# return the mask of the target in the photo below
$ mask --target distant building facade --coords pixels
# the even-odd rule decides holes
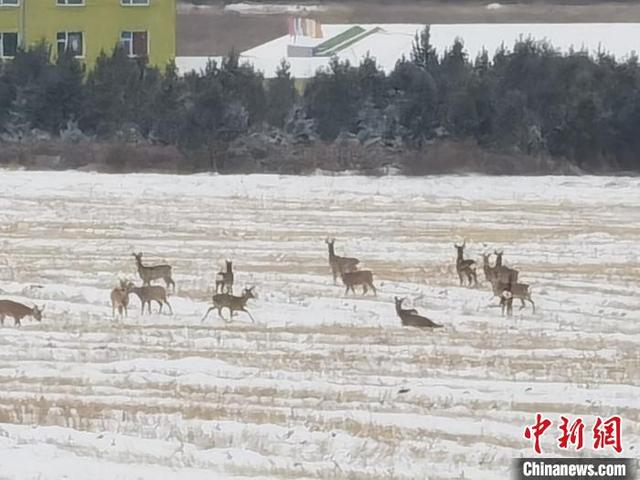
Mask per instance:
[[[122,44],[130,57],[146,57],[151,65],[162,66],[175,58],[176,46],[176,0],[0,0],[0,58],[12,58],[20,46],[28,47],[43,40],[50,46],[54,57],[67,50],[91,68],[102,50],[109,54],[117,43]]]

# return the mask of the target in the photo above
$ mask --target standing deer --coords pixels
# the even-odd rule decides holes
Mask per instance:
[[[466,245],[466,241],[460,246],[454,243],[454,247],[457,249],[456,270],[460,281],[460,285],[463,285],[464,281],[464,277],[466,276],[468,281],[468,285],[471,286],[473,280],[473,285],[477,287],[477,277],[475,267],[475,260],[469,259],[464,259],[464,249]]]
[[[212,310],[216,309],[218,310],[218,314],[223,320],[227,321],[222,315],[222,309],[226,307],[229,311],[229,321],[232,321],[234,312],[241,311],[248,314],[254,324],[256,322],[250,312],[246,308],[247,301],[256,297],[253,286],[249,288],[245,288],[241,296],[236,296],[226,293],[214,294],[212,298],[213,306],[210,307],[202,318],[201,322],[205,322],[204,321]]]
[[[503,255],[503,251],[497,252],[499,251],[495,250],[496,260],[493,270],[495,278],[504,283],[517,283],[519,272],[518,270],[512,269],[503,265],[502,260]]]
[[[345,295],[347,295],[350,289],[355,296],[355,286],[360,285],[363,287],[363,291],[362,295],[366,294],[370,287],[376,297],[378,292],[373,284],[373,275],[371,271],[367,270],[361,270],[363,271],[343,272],[341,275],[342,281],[346,288],[345,291]]]
[[[506,283],[502,282],[495,278],[492,282],[492,288],[494,297],[498,297],[501,299],[500,304],[504,309],[505,305],[504,294],[505,291],[510,292],[511,295],[506,295],[507,300],[520,299],[521,303],[520,311],[525,308],[525,300],[529,301],[532,305],[533,313],[535,313],[535,304],[531,298],[530,286],[528,284],[518,283]],[[508,303],[505,307],[509,308]]]
[[[132,282],[121,279],[119,285],[111,291],[112,316],[115,317],[116,308],[121,319],[124,312],[124,316],[128,316],[128,311],[129,297],[131,290],[134,286]]]
[[[42,313],[45,307],[38,308],[37,306],[30,308],[20,303],[9,300],[0,300],[0,326],[4,326],[4,320],[6,316],[13,317],[14,319],[14,326],[20,327],[22,319],[27,316],[31,316],[40,323],[42,320]]]
[[[143,286],[141,287],[132,287],[128,289],[129,292],[135,294],[140,299],[141,305],[141,315],[144,315],[145,303],[148,307],[148,314],[151,314],[151,302],[154,301],[159,304],[159,313],[162,313],[163,305],[167,305],[171,314],[173,314],[172,308],[167,299],[167,296],[165,288],[161,286]]]
[[[336,256],[334,247],[335,239],[326,239],[325,242],[328,246],[329,262],[332,272],[335,284],[338,276],[340,276],[344,273],[352,272],[357,270],[357,266],[360,262],[359,259],[355,258]]]
[[[172,278],[172,267],[169,265],[144,266],[142,262],[142,252],[139,253],[133,253],[139,275],[143,282],[143,286],[149,286],[151,281],[159,279],[163,279],[168,289],[171,284],[175,292],[175,283]]]
[[[233,292],[234,274],[232,270],[232,262],[226,259],[226,271],[222,271],[217,273],[216,277],[215,286],[215,293],[225,293],[232,294]]]
[[[396,310],[403,326],[425,327],[432,328],[441,328],[442,326],[423,316],[420,316],[415,309],[403,309],[402,304],[405,299],[403,298],[394,297]]]

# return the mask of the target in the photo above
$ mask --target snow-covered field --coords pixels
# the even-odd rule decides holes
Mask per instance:
[[[498,178],[450,176],[419,179],[344,177],[102,175],[83,173],[0,172],[0,297],[47,306],[42,324],[27,318],[19,330],[8,320],[0,331],[0,479],[148,479],[274,478],[506,479],[511,458],[533,453],[522,432],[539,411],[556,422],[561,414],[584,419],[588,429],[595,416],[622,416],[624,456],[637,457],[640,447],[640,243],[640,179],[582,177]],[[504,249],[506,263],[521,270],[521,280],[531,284],[538,311],[516,309],[513,319],[501,318],[499,309],[489,306],[489,286],[469,290],[456,285],[453,241],[467,241],[467,255],[477,259],[485,249]],[[170,299],[176,315],[140,316],[136,299],[125,321],[112,320],[108,294],[120,276],[136,279],[132,251],[143,251],[148,262],[171,262],[178,290]],[[255,284],[259,298],[249,304],[257,323],[240,314],[229,324],[213,315],[202,325],[215,274],[227,256],[236,262],[236,289]],[[331,278],[324,239],[334,235],[338,253],[356,256],[374,272],[379,297],[347,297]],[[400,327],[394,311],[393,295],[406,296],[414,306],[445,326],[433,332]],[[542,442],[546,455],[576,455],[557,448],[557,433],[546,433]],[[585,432],[586,449],[577,455],[612,455],[591,450],[591,433]]]

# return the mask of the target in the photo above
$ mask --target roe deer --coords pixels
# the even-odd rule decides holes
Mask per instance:
[[[520,299],[521,303],[521,310],[525,308],[525,300],[529,301],[532,305],[533,313],[535,313],[535,304],[531,298],[530,286],[528,284],[518,283],[505,283],[498,280],[494,279],[492,283],[492,288],[494,297],[499,297],[501,300],[500,304],[503,308],[503,312],[505,306],[509,308],[508,304],[505,305],[505,298],[504,292],[510,292],[511,295],[506,295],[507,299],[506,300]]]
[[[112,316],[115,317],[116,308],[121,319],[124,312],[124,316],[128,316],[128,312],[129,296],[131,290],[134,286],[132,282],[121,279],[119,285],[111,291]]]
[[[142,252],[138,253],[133,253],[136,263],[139,275],[143,282],[143,286],[149,286],[151,281],[158,279],[163,279],[168,289],[171,284],[175,292],[175,283],[172,278],[172,267],[169,265],[144,266],[142,262]]]
[[[215,287],[215,293],[223,293],[232,294],[233,292],[234,275],[232,269],[232,262],[228,260],[226,262],[226,271],[222,271],[218,272],[216,276]]]
[[[420,316],[415,309],[403,309],[402,304],[405,298],[394,297],[395,301],[396,311],[400,319],[403,326],[425,327],[432,328],[440,328],[442,326],[423,316]]]
[[[494,277],[500,281],[504,283],[517,283],[519,271],[505,266],[502,263],[503,251],[497,252],[499,251],[495,250],[496,260],[494,268],[493,266]]]
[[[0,300],[0,325],[4,325],[5,316],[14,317],[14,326],[21,327],[21,320],[26,316],[31,316],[40,323],[42,320],[42,313],[45,307],[44,306],[40,308],[36,306],[32,308],[26,306],[20,303],[9,300]]]
[[[357,266],[360,262],[359,259],[355,258],[336,256],[334,248],[335,239],[326,239],[325,242],[328,246],[329,258],[329,262],[332,272],[335,284],[338,276],[344,273],[352,272],[357,270]]]
[[[225,293],[218,294],[214,294],[212,298],[213,306],[210,307],[202,318],[201,322],[204,322],[210,312],[215,309],[218,309],[218,314],[223,320],[227,321],[222,315],[222,308],[228,308],[230,315],[229,321],[231,321],[233,317],[233,313],[236,311],[241,311],[248,314],[254,324],[256,322],[250,312],[246,308],[247,301],[257,297],[253,290],[256,287],[251,287],[249,288],[245,288],[241,296],[236,296]]]
[[[144,314],[145,303],[148,307],[148,313],[151,314],[151,302],[154,301],[159,304],[159,313],[162,313],[162,308],[165,303],[168,307],[171,315],[173,313],[172,308],[167,299],[167,296],[165,288],[161,286],[144,286],[140,287],[132,287],[128,289],[129,292],[135,294],[141,300],[141,315]]]
[[[454,243],[454,247],[457,249],[456,270],[460,281],[460,285],[463,285],[464,281],[464,277],[466,276],[468,281],[468,285],[471,286],[473,280],[473,285],[477,287],[477,277],[475,267],[475,260],[469,259],[464,259],[464,249],[466,245],[466,239],[461,246]]]
[[[341,276],[343,283],[346,287],[345,291],[345,295],[347,295],[350,289],[355,296],[356,293],[354,287],[360,284],[363,288],[362,296],[366,294],[370,287],[376,297],[378,292],[373,284],[373,275],[371,271],[367,270],[361,270],[363,271],[343,272]]]

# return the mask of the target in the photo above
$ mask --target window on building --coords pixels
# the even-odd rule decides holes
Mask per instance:
[[[57,4],[60,5],[84,5],[84,0],[57,0]]]
[[[59,32],[57,35],[57,51],[58,55],[62,55],[63,53],[68,51],[72,52],[75,57],[84,57],[84,41],[82,32]]]
[[[142,31],[134,32],[128,31],[126,32],[122,32],[121,37],[121,43],[130,57],[143,57],[148,55],[148,35],[146,31]]]
[[[18,33],[8,32],[10,33],[0,33],[0,57],[13,57],[17,54],[18,40]]]
[[[151,0],[121,0],[122,5],[149,5],[150,1]]]
[[[19,5],[19,0],[0,0],[0,6],[15,6]]]

